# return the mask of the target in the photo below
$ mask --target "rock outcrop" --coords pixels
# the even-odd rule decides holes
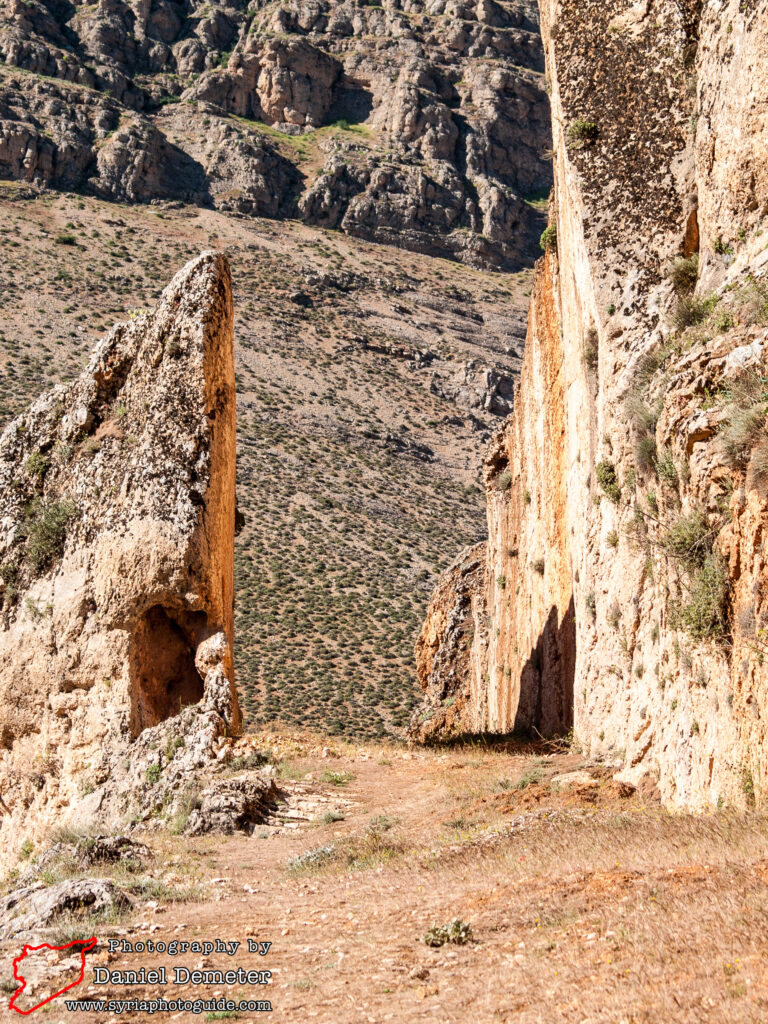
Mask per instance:
[[[549,110],[543,79],[543,58],[535,0],[467,4],[411,2],[378,7],[347,0],[293,0],[259,7],[242,0],[213,5],[197,0],[185,4],[110,0],[91,5],[62,4],[51,0],[11,0],[0,14],[0,175],[56,189],[81,191],[124,202],[171,200],[212,206],[246,215],[291,217],[420,252],[454,257],[478,266],[526,267],[535,257],[544,217],[537,203],[551,186]]]
[[[119,890],[111,878],[82,878],[66,880],[49,887],[37,885],[18,889],[0,900],[0,941],[25,933],[33,933],[55,922],[65,914],[86,909],[93,914],[123,911],[132,906],[129,898]]]
[[[561,4],[544,0],[541,5],[554,123],[555,185],[546,255],[538,266],[521,381],[513,414],[495,438],[485,461],[489,536],[484,572],[473,575],[479,589],[462,600],[487,609],[487,631],[458,656],[444,597],[448,582],[439,586],[420,644],[420,675],[437,698],[451,686],[473,697],[470,709],[444,729],[566,733],[571,727],[584,752],[618,766],[629,782],[652,774],[667,805],[696,807],[763,802],[768,785],[768,672],[765,643],[768,621],[766,403],[768,158],[768,4],[763,0]],[[420,737],[436,707],[434,698],[417,714],[411,731]]]
[[[7,427],[0,438],[0,570],[3,606],[0,634],[0,844],[4,861],[14,857],[23,841],[36,839],[54,823],[104,821],[169,806],[182,790],[185,775],[215,758],[223,738],[238,731],[240,718],[232,664],[235,503],[235,396],[232,293],[228,264],[224,255],[208,252],[186,266],[166,289],[156,309],[113,328],[97,347],[82,375],[71,384],[54,387]]]

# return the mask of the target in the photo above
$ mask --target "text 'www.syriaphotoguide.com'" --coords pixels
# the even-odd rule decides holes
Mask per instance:
[[[174,1011],[184,1011],[197,1014],[226,1011],[233,1012],[272,1012],[271,1002],[267,1000],[245,1000],[237,1001],[227,998],[187,1000],[183,999],[167,1000],[160,998],[150,1000],[134,998],[122,1000],[118,999],[104,1000],[64,1000],[68,1011],[89,1011],[101,1013],[124,1013],[139,1012],[147,1014]]]

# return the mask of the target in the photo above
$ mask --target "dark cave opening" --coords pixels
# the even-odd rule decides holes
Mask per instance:
[[[205,613],[186,614],[179,616],[156,604],[145,613],[135,633],[131,665],[131,710],[130,731],[133,739],[144,730],[180,713],[184,707],[197,703],[203,697],[204,683],[195,666],[195,651],[207,621]]]

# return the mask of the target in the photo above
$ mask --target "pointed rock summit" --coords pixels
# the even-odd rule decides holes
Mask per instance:
[[[70,818],[99,820],[146,813],[179,791],[184,774],[214,758],[224,737],[238,731],[241,722],[233,674],[233,559],[235,520],[236,420],[231,277],[225,255],[208,251],[188,264],[167,287],[155,309],[114,327],[98,345],[80,378],[47,392],[5,429],[0,440],[0,805],[0,861],[11,862],[18,846]]]

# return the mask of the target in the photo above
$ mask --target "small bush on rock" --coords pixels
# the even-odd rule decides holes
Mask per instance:
[[[558,245],[557,232],[557,226],[553,224],[546,227],[540,238],[540,246],[542,250],[546,252],[548,251],[557,252]]]
[[[596,466],[596,473],[598,484],[607,496],[612,502],[616,503],[620,500],[621,492],[621,487],[619,483],[614,465],[607,460],[603,460]]]
[[[667,273],[677,291],[685,292],[694,290],[698,278],[699,260],[698,254],[695,254],[688,258],[679,257],[672,261],[668,269]]]
[[[27,507],[25,526],[27,541],[26,551],[27,557],[34,572],[39,573],[50,567],[61,555],[66,538],[68,527],[75,515],[75,504],[67,500],[59,502],[46,503],[41,499],[36,499]]]
[[[598,135],[598,127],[596,123],[582,118],[578,118],[568,127],[567,138],[568,148],[576,150],[581,149],[589,145],[595,141]]]

